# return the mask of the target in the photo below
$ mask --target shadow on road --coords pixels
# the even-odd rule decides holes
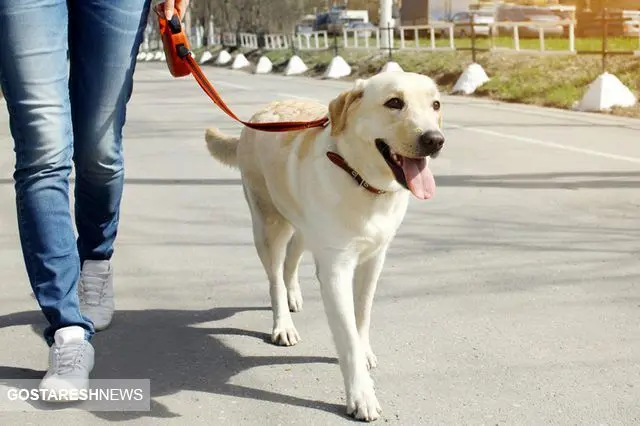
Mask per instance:
[[[640,188],[640,172],[622,172],[613,171],[609,172],[566,172],[515,174],[491,175],[446,175],[436,176],[436,181],[439,186],[448,187],[483,187],[533,189],[574,189],[587,188],[596,189],[619,188]],[[242,184],[241,179],[197,178],[129,178],[125,180],[125,185],[176,186],[233,186]],[[13,185],[13,179],[0,179],[0,185]]]
[[[287,348],[282,348],[282,354],[277,356],[246,356],[225,345],[217,336],[246,336],[270,342],[269,334],[254,331],[232,328],[204,328],[196,325],[223,320],[241,312],[270,310],[263,307],[221,307],[202,311],[180,310],[160,310],[118,311],[114,324],[111,328],[98,334],[93,341],[96,351],[96,365],[91,377],[98,379],[124,379],[147,378],[151,380],[151,412],[93,412],[96,417],[112,421],[122,421],[146,417],[159,418],[180,417],[166,406],[157,401],[158,397],[174,394],[184,390],[258,400],[309,408],[344,416],[344,405],[300,398],[289,395],[229,383],[231,378],[255,367],[285,364],[310,364],[314,363],[337,364],[337,358],[305,356],[286,356]],[[36,310],[0,316],[0,328],[24,325],[30,325],[40,337],[45,326],[42,314]],[[10,366],[0,366],[0,377],[6,379],[40,379],[45,372]]]

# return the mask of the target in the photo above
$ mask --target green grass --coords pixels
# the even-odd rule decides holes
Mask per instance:
[[[602,72],[600,55],[542,55],[524,52],[517,54],[508,51],[478,52],[477,60],[484,68],[491,80],[477,90],[474,96],[504,101],[569,109],[584,96],[589,84]],[[433,51],[394,50],[391,57],[406,71],[416,72],[432,77],[444,92],[450,91],[462,72],[471,62],[471,53],[467,51]],[[367,77],[377,73],[389,59],[388,52],[377,50],[350,50],[340,49],[339,53],[352,67],[352,74],[347,79]],[[613,55],[607,59],[607,70],[616,76],[636,93],[640,94],[640,56]],[[333,55],[333,49],[322,51],[302,51],[296,52],[309,67],[308,76],[319,76],[323,74]],[[282,72],[293,52],[289,49],[281,51],[243,51],[253,64],[263,54],[274,62],[274,72]],[[580,39],[575,42],[580,49],[598,50],[600,39]],[[640,106],[613,110],[613,114],[640,117]],[[611,44],[615,48],[628,48],[627,39],[617,39]],[[549,40],[546,47],[550,50],[556,45]],[[522,40],[521,49],[531,48]],[[535,39],[529,39],[526,43],[538,43]],[[510,40],[506,38],[500,41],[506,43]]]

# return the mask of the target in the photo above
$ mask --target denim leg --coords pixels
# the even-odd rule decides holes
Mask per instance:
[[[124,166],[122,140],[122,130],[125,123],[126,107],[131,95],[136,57],[146,24],[150,0],[71,0],[69,4],[70,60],[70,91],[73,119],[74,141],[74,160],[76,169],[75,204],[76,225],[78,233],[77,244],[81,262],[85,260],[107,260],[111,258],[119,220],[119,213],[124,181]]]
[[[45,340],[51,345],[56,329],[77,324],[85,329],[89,339],[93,333],[93,324],[81,315],[76,288],[79,272],[79,260],[74,234],[69,202],[69,178],[72,162],[72,130],[68,86],[67,47],[67,30],[68,12],[65,0],[2,0],[0,4],[0,78],[10,117],[10,126],[16,158],[14,175],[19,233],[27,273],[36,298],[49,324],[45,332]]]

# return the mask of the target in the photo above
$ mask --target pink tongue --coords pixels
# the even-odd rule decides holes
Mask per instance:
[[[433,175],[427,166],[426,162],[426,158],[417,159],[404,157],[402,163],[402,168],[409,188],[416,198],[423,200],[428,199],[434,196],[436,184]]]

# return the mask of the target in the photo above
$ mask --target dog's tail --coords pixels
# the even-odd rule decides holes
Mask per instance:
[[[208,128],[205,133],[205,138],[208,149],[211,155],[223,164],[233,167],[238,167],[237,153],[237,149],[239,138],[226,135],[222,133],[216,128]]]

